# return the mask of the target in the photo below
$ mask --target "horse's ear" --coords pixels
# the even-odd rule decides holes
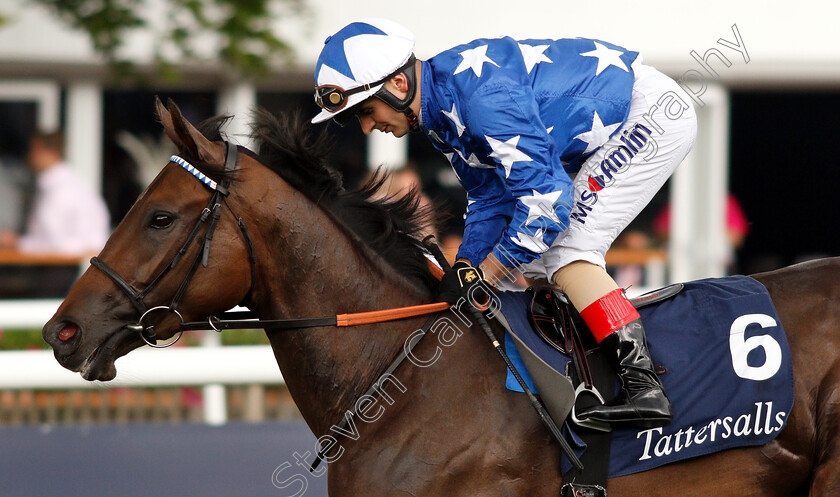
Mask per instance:
[[[158,118],[164,128],[164,131],[171,141],[179,148],[183,145],[175,130],[171,115],[158,96],[155,96],[155,107]]]
[[[187,149],[193,156],[206,163],[219,163],[224,161],[224,152],[221,147],[216,146],[199,131],[187,120],[183,117],[177,105],[170,99],[167,103],[170,128],[162,118],[164,128],[168,135],[172,138],[176,145],[180,145]],[[174,136],[170,135],[170,129]]]

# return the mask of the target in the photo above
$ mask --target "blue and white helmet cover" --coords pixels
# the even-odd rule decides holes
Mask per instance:
[[[409,30],[390,20],[375,18],[369,18],[351,23],[326,39],[315,69],[315,85],[335,85],[345,90],[376,82],[388,76],[404,65],[409,59],[415,46],[415,37]],[[381,83],[365,91],[353,94],[340,112],[365,100],[381,88]],[[324,109],[312,119],[312,123],[319,123],[335,117],[338,112],[330,112]]]

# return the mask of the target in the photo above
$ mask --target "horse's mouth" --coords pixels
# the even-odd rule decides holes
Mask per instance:
[[[115,363],[116,359],[139,347],[144,343],[133,330],[123,327],[111,335],[103,342],[94,349],[84,362],[79,371],[84,379],[90,381],[110,381],[116,377],[116,370]]]

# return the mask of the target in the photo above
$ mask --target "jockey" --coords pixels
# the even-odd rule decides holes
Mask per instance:
[[[479,39],[442,52],[428,60],[417,60],[413,53],[415,38],[409,30],[389,20],[369,19],[351,23],[326,40],[315,69],[315,99],[322,111],[312,119],[313,124],[333,119],[343,126],[356,115],[366,135],[374,129],[400,137],[410,132],[422,132],[449,160],[467,192],[468,204],[463,238],[454,266],[441,281],[441,299],[454,303],[472,283],[458,277],[477,265],[491,284],[516,267],[529,279],[546,279],[566,294],[602,347],[608,349],[623,386],[617,401],[577,413],[579,418],[630,426],[652,427],[666,425],[672,418],[671,405],[653,368],[640,316],[605,269],[605,253],[621,231],[645,207],[692,148],[696,133],[696,116],[689,97],[673,80],[643,63],[640,54],[607,42],[583,38],[550,40]]]

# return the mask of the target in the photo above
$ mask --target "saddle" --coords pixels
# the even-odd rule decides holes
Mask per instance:
[[[601,431],[610,431],[609,425],[589,420],[579,420],[576,415],[576,410],[610,401],[614,396],[612,387],[616,375],[605,357],[601,357],[599,348],[597,343],[580,316],[563,293],[547,286],[532,289],[533,293],[527,313],[529,322],[540,338],[551,347],[572,359],[567,364],[565,374],[575,388],[570,414],[572,421],[580,426]],[[675,296],[684,288],[684,284],[678,283],[656,290],[630,300],[636,309],[657,303]],[[564,407],[550,411],[570,413]],[[544,400],[548,403],[557,402],[549,396]],[[562,423],[565,419],[557,419],[557,423]],[[527,364],[528,360],[523,356]]]
[[[585,324],[566,296],[550,287],[534,288],[527,312],[528,321],[539,337],[548,345],[572,359],[566,364],[566,378],[552,384],[560,386],[549,391],[541,390],[543,400],[552,417],[565,417],[554,421],[564,423],[566,415],[577,425],[585,429],[580,434],[584,443],[592,449],[583,453],[581,457],[585,469],[581,471],[570,469],[564,475],[565,484],[560,496],[606,496],[606,484],[611,442],[610,426],[596,421],[578,419],[576,415],[577,410],[611,401],[615,396],[614,386],[616,375],[591,333],[578,331],[587,329]],[[684,284],[675,284],[632,299],[631,303],[638,309],[671,298],[683,289]],[[534,360],[528,357],[529,353],[527,345],[516,343],[518,347],[529,370],[533,367]],[[543,372],[540,383],[546,384],[546,374],[551,375],[543,368],[534,368]],[[574,386],[574,395],[569,394]]]
[[[549,413],[558,425],[562,425],[569,416],[578,425],[597,430],[610,431],[608,425],[579,420],[575,415],[576,411],[592,405],[607,402],[615,395],[616,374],[588,331],[583,321],[565,296],[549,287],[531,288],[524,292],[503,293],[499,295],[513,309],[521,308],[521,323],[515,310],[511,315],[504,305],[501,312],[494,315],[508,332],[509,346],[517,350],[510,351],[524,367],[533,383],[532,389],[538,392]],[[682,290],[683,284],[675,284],[633,299],[634,307],[639,308],[670,298]],[[524,327],[531,328],[532,333],[520,333],[515,330]],[[556,354],[556,359],[547,359],[551,353]],[[512,326],[508,319],[521,324]]]
[[[567,439],[586,469],[581,475],[567,460],[561,460],[564,482],[596,486],[609,477],[620,477],[730,448],[763,445],[779,435],[793,406],[793,364],[783,325],[766,288],[756,280],[742,275],[693,281],[658,291],[634,300],[645,323],[649,349],[659,372],[667,371],[660,379],[676,408],[673,422],[661,429],[643,430],[620,428],[607,433],[574,424],[573,404],[580,413],[584,402],[598,401],[586,388],[585,369],[590,371],[594,388],[605,397],[619,392],[617,376],[601,347],[595,347],[581,321],[562,295],[533,289],[523,292],[497,292],[498,310],[493,316],[506,329],[504,347],[512,362],[559,426],[563,422]],[[743,347],[746,340],[763,340],[777,353],[751,353],[757,346]],[[758,368],[768,368],[770,377],[757,381],[750,374]],[[504,385],[511,391],[521,391],[509,372]],[[709,426],[729,425],[730,430],[718,430],[713,440]],[[737,368],[749,351],[750,358],[745,370]],[[685,433],[701,434],[685,444]],[[527,317],[533,304],[533,312],[534,328]],[[661,301],[678,290],[676,297]],[[559,347],[571,354],[560,353]],[[542,336],[554,337],[547,341]]]

